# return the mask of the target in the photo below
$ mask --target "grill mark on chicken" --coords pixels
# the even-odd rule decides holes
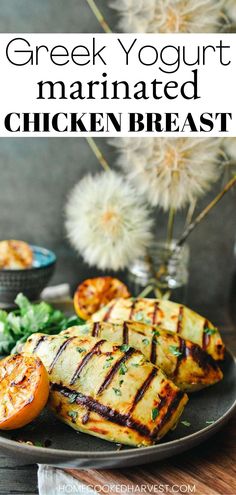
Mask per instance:
[[[134,410],[139,401],[141,400],[148,389],[152,381],[155,377],[157,374],[157,369],[154,368],[148,376],[142,385],[139,389],[136,394],[130,410],[129,413],[130,415]]]
[[[157,302],[155,302],[154,307],[152,322],[153,325],[155,325],[157,321],[157,317],[159,308],[159,303]]]
[[[177,377],[181,363],[186,357],[186,344],[185,340],[180,337],[179,340],[179,349],[178,349],[180,354],[179,355],[177,358],[176,367],[175,366],[174,376]]]
[[[165,414],[162,418],[157,426],[152,433],[151,435],[151,439],[156,440],[159,432],[171,418],[177,409],[183,398],[185,394],[185,393],[179,390],[178,390],[175,395],[175,396],[173,400],[169,405]],[[163,397],[163,398],[158,406],[157,405],[159,412],[162,406],[163,407],[161,403],[163,399],[163,405],[165,405],[168,399]],[[169,393],[170,396],[173,395],[173,390],[170,390]]]
[[[62,410],[63,405],[62,402],[59,402],[55,409],[57,414],[60,414]]]
[[[100,326],[99,322],[95,322],[93,326],[92,335],[94,337],[98,337],[99,332],[100,328]]]
[[[210,335],[208,335],[205,331],[205,330],[210,327],[209,326],[210,324],[208,320],[206,319],[204,323],[203,331],[202,342],[202,347],[204,351],[205,349],[205,352],[208,347],[210,343]]]
[[[101,340],[97,342],[91,350],[87,353],[78,366],[70,382],[70,385],[73,385],[77,379],[78,379],[80,374],[83,369],[94,355],[95,354],[97,353],[100,347],[105,341],[106,340]]]
[[[35,346],[32,351],[32,353],[35,353],[36,351],[46,338],[47,337],[49,336],[44,335],[40,337],[37,342]]]
[[[57,361],[61,355],[67,347],[71,341],[75,339],[77,337],[70,337],[70,338],[64,341],[59,348],[53,360],[48,369],[48,370],[49,375],[52,371]]]
[[[151,352],[150,359],[151,363],[156,364],[157,352],[157,344],[156,337],[157,336],[153,335],[151,347]]]
[[[103,405],[96,400],[89,396],[84,395],[67,387],[64,387],[56,383],[52,383],[52,390],[59,392],[62,395],[69,398],[72,396],[70,395],[76,396],[75,402],[80,405],[85,406],[88,410],[96,413],[107,420],[118,425],[130,428],[136,431],[143,436],[150,438],[152,437],[152,433],[147,426],[130,417],[128,414],[122,414],[108,406]]]
[[[206,370],[210,368],[214,369],[215,371],[219,371],[219,367],[216,361],[206,352],[198,345],[193,343],[190,343],[186,348],[186,352],[190,355],[191,355],[193,360],[198,364],[198,366],[204,370]]]
[[[111,305],[110,306],[104,316],[103,319],[104,322],[107,322],[109,319],[113,309],[116,303],[116,301]]]
[[[126,322],[124,322],[123,325],[123,344],[128,344],[129,342],[129,330],[128,326]]]
[[[179,308],[179,312],[177,326],[177,334],[181,334],[183,326],[183,322],[184,308],[185,307],[181,306]]]
[[[127,319],[132,320],[134,311],[135,309],[136,303],[137,305],[137,300],[135,299],[132,303],[131,308],[130,306],[130,311],[129,318]]]
[[[84,416],[82,418],[82,424],[85,425],[87,424],[90,418],[90,413],[88,412],[86,412]]]
[[[109,385],[115,376],[119,369],[121,365],[127,361],[135,352],[135,350],[131,348],[130,348],[121,359],[118,360],[112,368],[111,368],[102,384],[101,385],[97,393],[98,395],[102,393]]]

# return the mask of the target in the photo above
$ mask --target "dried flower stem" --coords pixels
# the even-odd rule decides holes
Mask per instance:
[[[138,296],[136,297],[141,298],[145,298],[152,292],[154,287],[153,284],[151,284],[147,286],[138,294]]]
[[[106,171],[110,170],[110,167],[107,161],[102,153],[100,149],[95,142],[93,138],[89,137],[87,137],[86,140],[99,162],[103,169]]]
[[[223,189],[213,200],[195,219],[185,230],[176,245],[176,248],[181,247],[192,232],[199,224],[210,212],[216,205],[225,195],[236,183],[236,176],[234,176],[226,185]]]
[[[103,28],[104,32],[108,33],[112,33],[112,31],[105,19],[100,10],[97,6],[94,0],[87,0],[87,2],[92,11],[97,19],[102,28]]]
[[[169,213],[168,223],[167,230],[167,241],[170,245],[173,239],[174,226],[175,216],[176,211],[174,207],[170,208]]]
[[[189,226],[192,221],[193,215],[196,207],[197,201],[196,199],[192,201],[188,209],[186,218],[185,227],[186,229]]]
[[[195,220],[190,223],[185,229],[182,236],[176,244],[174,251],[171,254],[169,258],[164,261],[162,266],[160,268],[159,272],[167,271],[168,264],[170,260],[174,254],[185,242],[189,236],[192,232],[199,224],[211,211],[225,195],[226,193],[236,185],[236,174],[226,185],[223,189],[203,211],[197,216]],[[149,260],[150,266],[150,270],[153,275],[154,269],[152,263],[152,259]],[[156,278],[158,281],[158,273],[156,273]],[[155,285],[153,282],[153,289],[155,289]],[[150,284],[152,281],[150,279]]]

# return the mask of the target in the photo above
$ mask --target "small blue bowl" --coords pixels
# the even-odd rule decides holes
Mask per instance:
[[[54,272],[56,263],[56,255],[51,251],[47,249],[33,245],[31,248],[33,252],[33,266],[30,268],[19,270],[21,269],[15,269],[11,270],[7,269],[0,270],[0,305],[13,305],[16,297],[19,292],[21,292],[32,301],[38,299],[42,290],[46,287]]]

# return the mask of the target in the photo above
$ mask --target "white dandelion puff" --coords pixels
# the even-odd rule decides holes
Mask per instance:
[[[137,194],[131,185],[118,173],[111,171],[92,176],[88,175],[81,180],[71,192],[66,208],[66,228],[69,240],[73,246],[82,256],[89,265],[94,265],[101,269],[109,269],[116,270],[126,268],[134,258],[144,254],[152,239],[151,229],[153,224],[147,207]]]
[[[228,154],[229,159],[234,160],[236,160],[236,138],[232,137],[233,138],[225,138],[224,141],[224,151],[225,149],[227,156]]]
[[[236,0],[226,0],[225,3],[225,7],[226,13],[230,20],[233,20],[231,21],[236,22]]]
[[[220,29],[223,4],[223,0],[113,0],[110,5],[120,13],[120,27],[122,31],[127,32],[171,33],[181,32],[186,33],[216,32]]]
[[[137,139],[135,138],[111,140],[113,145],[117,147],[119,152],[118,164],[126,173],[138,192],[143,194],[149,203],[153,206],[158,206],[166,210],[172,208],[179,209],[184,207],[196,200],[209,190],[213,183],[218,179],[221,169],[219,158],[221,139],[205,138],[155,138]]]

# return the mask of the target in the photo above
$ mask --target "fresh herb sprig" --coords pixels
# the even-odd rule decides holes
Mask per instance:
[[[182,356],[182,352],[180,351],[178,346],[172,345],[170,345],[169,348],[170,352],[176,357],[180,357]]]
[[[22,294],[18,294],[15,302],[18,307],[17,309],[8,313],[6,311],[0,310],[0,355],[6,355],[12,352],[16,352],[20,344],[25,342],[30,335],[38,332],[51,335],[57,334],[71,326],[84,324],[84,320],[75,316],[67,317],[64,313],[59,310],[54,309],[51,305],[43,301],[39,303],[32,303]]]

